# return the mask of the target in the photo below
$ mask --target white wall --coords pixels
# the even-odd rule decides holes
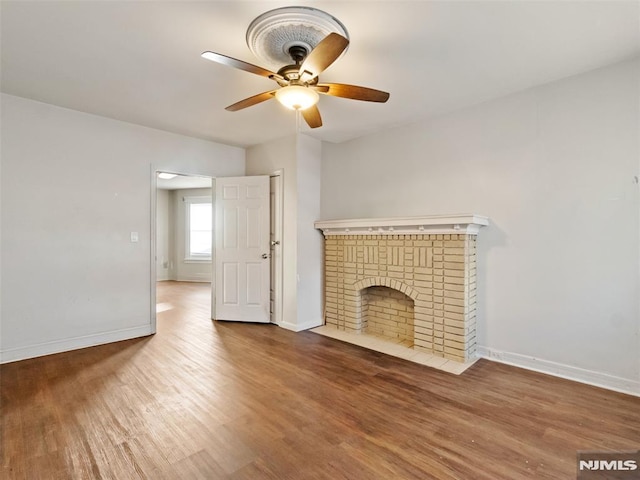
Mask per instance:
[[[7,95],[1,95],[2,224],[1,349],[1,361],[8,361],[149,334],[151,330],[151,204],[152,170],[212,176],[244,175],[244,150],[147,128]],[[139,232],[139,243],[130,243],[131,231]]]
[[[297,186],[298,190],[297,215],[298,248],[297,253],[298,288],[297,293],[298,315],[298,329],[304,329],[318,326],[324,323],[323,314],[323,237],[321,232],[314,228],[314,222],[321,218],[321,205],[320,201],[322,142],[305,135],[298,135],[296,147],[297,153]]]
[[[294,135],[252,147],[247,150],[247,175],[264,175],[282,169],[284,173],[283,202],[284,206],[283,219],[283,239],[281,244],[283,260],[283,327],[297,331],[322,325],[322,240],[321,233],[314,229],[313,224],[320,217],[320,182],[321,142],[304,135]]]
[[[636,59],[522,92],[428,122],[406,126],[342,144],[323,145],[322,194],[323,219],[458,213],[472,212],[489,216],[492,224],[479,234],[479,343],[485,355],[493,355],[512,363],[617,389],[640,393],[640,329],[639,292],[640,205],[636,177],[639,173],[639,65]]]
[[[193,196],[205,196],[211,198],[212,194],[212,188],[199,188],[197,189],[179,189],[171,191],[170,196],[170,207],[173,213],[174,220],[171,227],[172,242],[175,247],[172,252],[172,262],[175,267],[172,278],[178,281],[205,282],[212,282],[212,261],[195,261],[185,260],[186,254],[186,231],[185,206],[184,197]]]
[[[170,191],[166,190],[158,189],[156,199],[156,277],[158,281],[170,280],[174,278],[171,273],[173,260],[171,227],[173,223],[170,214],[169,198]]]

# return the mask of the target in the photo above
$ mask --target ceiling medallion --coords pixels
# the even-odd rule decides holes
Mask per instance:
[[[288,50],[293,46],[303,46],[308,53],[315,48],[317,44],[332,32],[338,33],[349,40],[349,36],[345,27],[338,19],[323,11],[310,7],[294,6],[275,9],[262,14],[252,21],[247,30],[246,39],[249,49],[264,62],[275,68],[291,63],[291,56]]]

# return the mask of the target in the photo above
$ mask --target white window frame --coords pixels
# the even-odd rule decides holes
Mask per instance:
[[[191,222],[190,220],[191,204],[202,204],[207,203],[212,205],[212,212],[213,210],[212,197],[208,196],[183,196],[184,210],[185,228],[184,259],[185,263],[212,263],[212,255],[204,256],[206,255],[192,255],[190,249],[190,244]],[[212,223],[212,249],[213,247],[213,221]]]

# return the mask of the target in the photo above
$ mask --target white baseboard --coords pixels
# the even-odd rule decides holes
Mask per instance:
[[[478,346],[477,351],[478,356],[485,359],[518,367],[599,387],[635,396],[640,396],[640,381],[622,378],[599,372],[583,369],[538,358],[514,353],[501,351],[481,346]]]
[[[323,320],[318,320],[316,321],[312,321],[299,324],[287,322],[282,322],[278,325],[281,327],[291,331],[298,332],[309,329],[318,327],[324,324]]]
[[[176,281],[190,282],[194,282],[211,283],[211,276],[194,274],[195,275],[181,275],[176,278]]]
[[[151,325],[147,324],[142,326],[123,329],[107,332],[41,343],[22,347],[8,349],[0,351],[0,363],[7,363],[47,355],[69,351],[98,345],[147,336],[152,334]]]

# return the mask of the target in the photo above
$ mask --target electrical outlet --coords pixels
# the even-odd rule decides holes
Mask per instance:
[[[503,356],[502,352],[492,350],[490,353],[490,357],[497,360],[503,360]]]

